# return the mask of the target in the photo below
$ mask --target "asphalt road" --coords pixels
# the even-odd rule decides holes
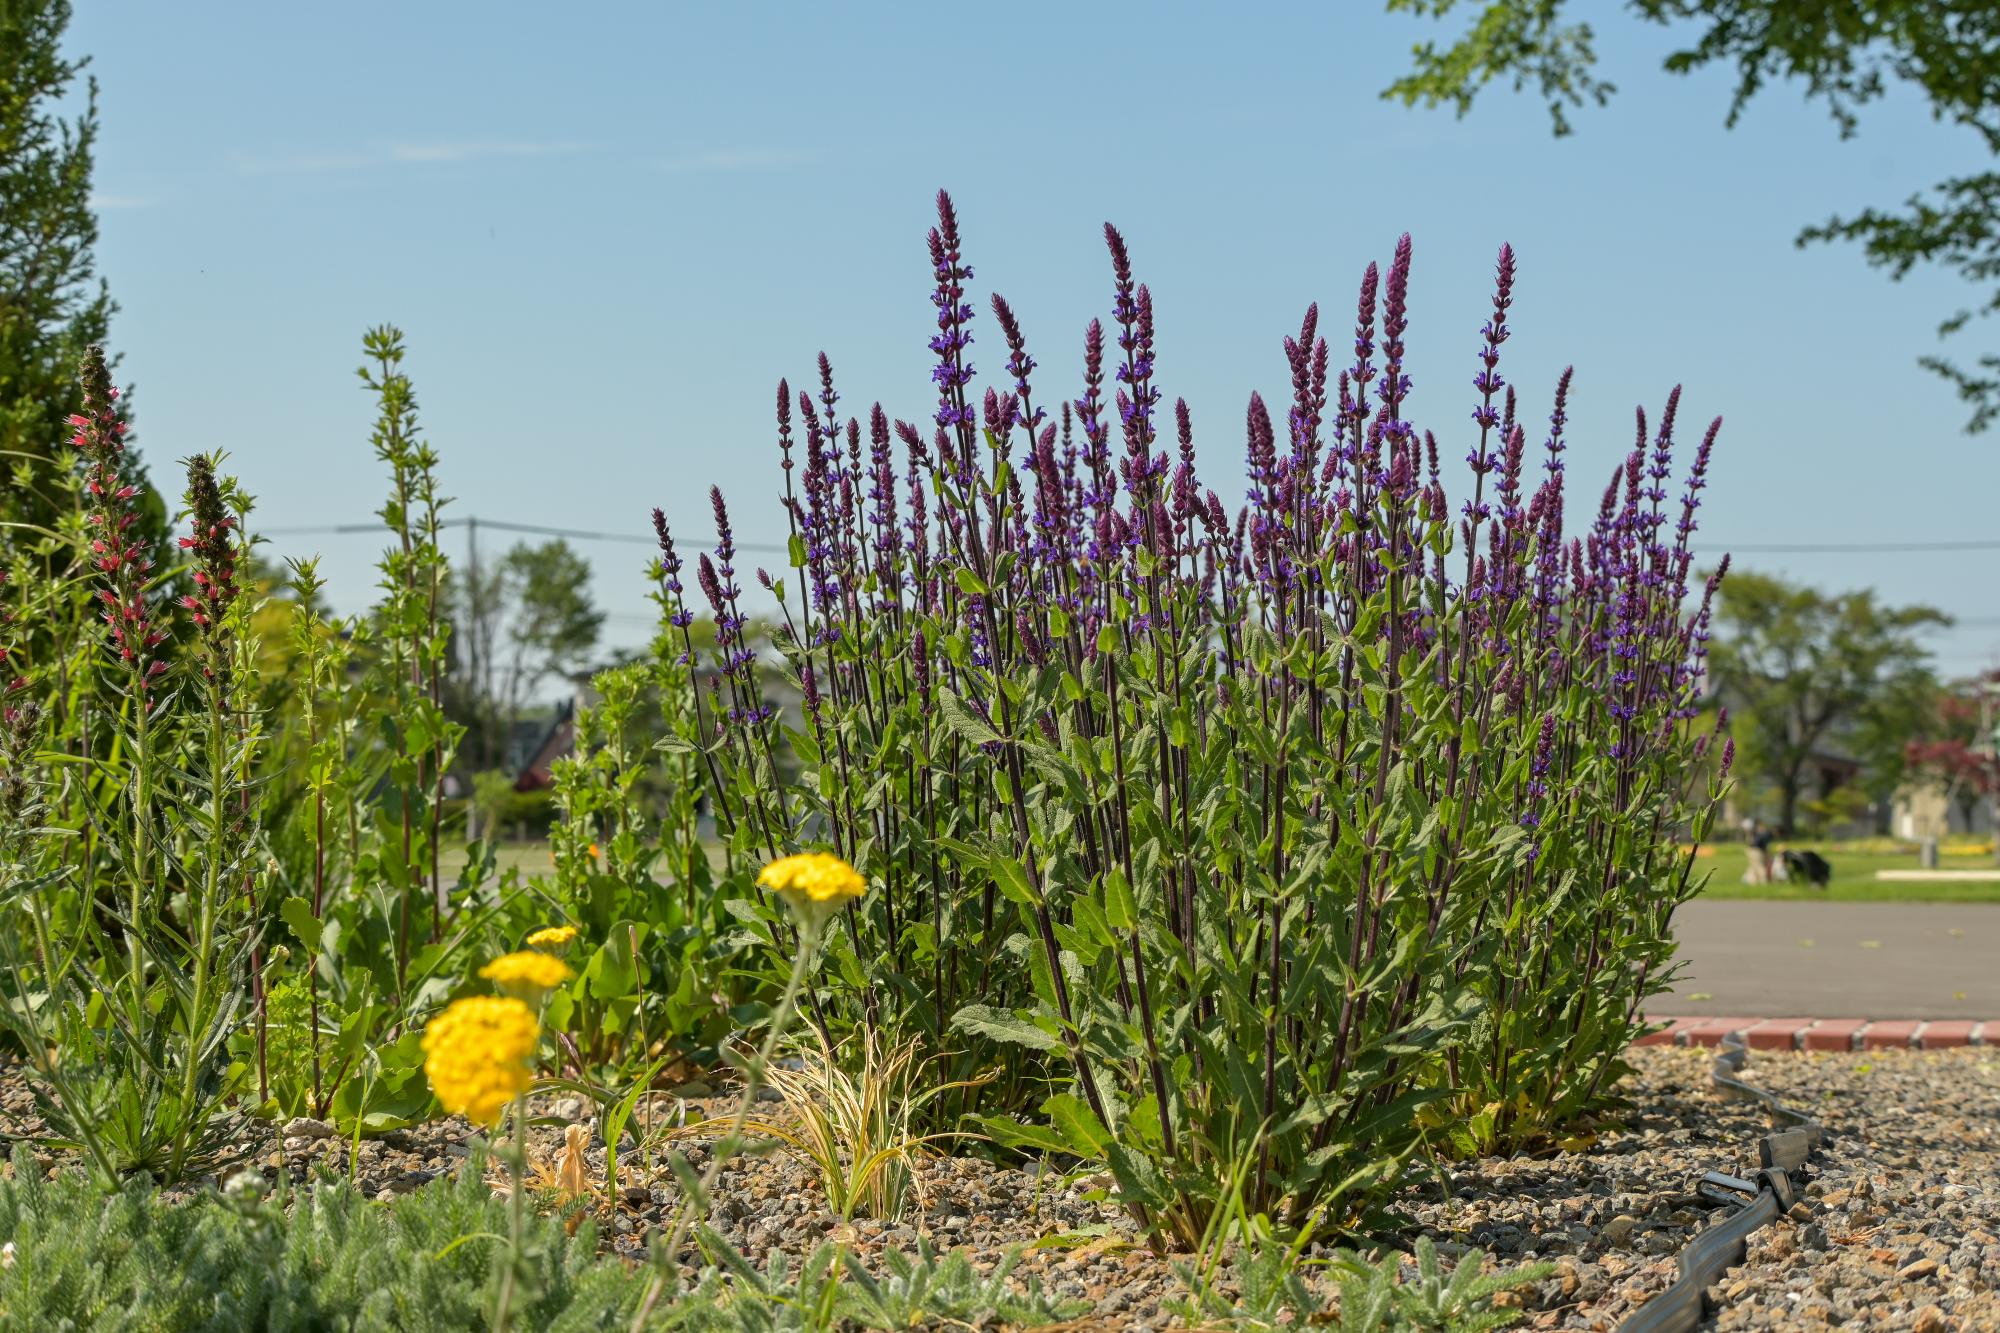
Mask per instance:
[[[1954,1018],[2000,1022],[2000,903],[1821,903],[1790,901],[1697,901],[1684,905],[1675,916],[1684,969],[1674,991],[1648,1004],[1652,1014],[1746,1017]]]

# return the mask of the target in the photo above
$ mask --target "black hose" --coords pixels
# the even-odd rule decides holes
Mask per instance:
[[[1789,1210],[1795,1197],[1788,1171],[1802,1165],[1824,1138],[1824,1129],[1809,1116],[1788,1107],[1767,1092],[1734,1077],[1747,1059],[1747,1051],[1738,1041],[1719,1050],[1711,1073],[1716,1088],[1725,1094],[1760,1102],[1778,1119],[1795,1127],[1763,1136],[1757,1145],[1760,1169],[1754,1183],[1712,1174],[1704,1184],[1747,1193],[1755,1189],[1755,1198],[1719,1224],[1698,1234],[1682,1249],[1677,1261],[1678,1277],[1666,1291],[1646,1302],[1620,1325],[1619,1333],[1694,1333],[1706,1315],[1705,1292],[1728,1269],[1744,1261],[1748,1237]]]
[[[1679,1277],[1665,1292],[1647,1302],[1620,1326],[1620,1333],[1677,1333],[1698,1328],[1705,1314],[1705,1289],[1715,1283],[1725,1270],[1742,1262],[1750,1234],[1780,1216],[1777,1196],[1767,1188],[1759,1192],[1755,1200],[1722,1223],[1697,1235],[1682,1251],[1678,1260]]]

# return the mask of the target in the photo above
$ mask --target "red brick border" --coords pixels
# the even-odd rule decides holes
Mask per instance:
[[[1681,1030],[1677,1035],[1677,1044],[1684,1045],[1717,1046],[1728,1036],[1740,1034],[1757,1025],[1762,1020],[1752,1017],[1730,1017],[1699,1020],[1692,1026]]]
[[[1919,1045],[1924,1049],[1936,1049],[1972,1045],[1976,1039],[1976,1034],[1983,1025],[1973,1022],[1961,1020],[1946,1020],[1927,1023],[1919,1035]]]
[[[1860,1033],[1862,1050],[1880,1050],[1906,1048],[1914,1045],[1917,1033],[1925,1025],[1921,1022],[1912,1020],[1897,1020],[1871,1023]]]
[[[1930,1050],[1965,1046],[2000,1045],[2000,1020],[1893,1020],[1724,1017],[1658,1017],[1649,1021],[1664,1025],[1636,1041],[1635,1045],[1717,1046],[1728,1036],[1739,1035],[1749,1047],[1760,1050],[1852,1051],[1915,1048]]]
[[[1867,1025],[1865,1020],[1844,1019],[1819,1022],[1802,1034],[1801,1045],[1803,1049],[1818,1051],[1847,1051],[1855,1048],[1860,1033]]]
[[[1802,1039],[1801,1034],[1812,1027],[1817,1020],[1806,1018],[1787,1018],[1783,1019],[1767,1019],[1750,1028],[1745,1034],[1746,1045],[1755,1050],[1789,1050],[1798,1048]]]

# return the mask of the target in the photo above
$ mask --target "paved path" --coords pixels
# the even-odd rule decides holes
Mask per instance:
[[[1651,1002],[1649,1012],[1676,1015],[2000,1020],[2000,903],[1822,903],[1791,901],[1698,900],[1683,906],[1675,916],[1685,969],[1674,991]]]

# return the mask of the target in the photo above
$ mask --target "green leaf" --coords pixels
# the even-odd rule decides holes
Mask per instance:
[[[1044,1125],[1024,1124],[1000,1116],[984,1115],[974,1118],[982,1131],[1003,1147],[1021,1149],[1042,1154],[1073,1154],[1073,1149],[1052,1129]]]
[[[281,918],[308,952],[316,954],[319,950],[323,927],[321,922],[314,914],[310,900],[295,896],[285,899],[280,908]]]
[[[1002,853],[995,853],[989,861],[997,886],[1005,897],[1028,906],[1036,906],[1041,901],[1022,863],[1015,857]]]
[[[1099,1118],[1082,1099],[1070,1094],[1057,1094],[1045,1100],[1042,1108],[1066,1143],[1071,1144],[1070,1151],[1081,1157],[1096,1159],[1103,1158],[1111,1144],[1111,1136]]]
[[[982,745],[1001,740],[1000,734],[974,711],[961,697],[951,690],[941,688],[938,693],[938,707],[948,726],[971,744]]]
[[[1115,945],[1116,939],[1104,911],[1093,898],[1079,894],[1072,903],[1072,909],[1078,929],[1096,943],[1104,945]]]
[[[1105,914],[1110,924],[1120,929],[1130,930],[1136,926],[1138,918],[1136,901],[1131,887],[1121,869],[1113,868],[1107,872],[1104,879],[1105,897]]]
[[[996,1040],[1024,1045],[1037,1050],[1056,1051],[1064,1048],[1060,1038],[1021,1015],[984,1005],[967,1005],[958,1010],[952,1020],[952,1027]]]

